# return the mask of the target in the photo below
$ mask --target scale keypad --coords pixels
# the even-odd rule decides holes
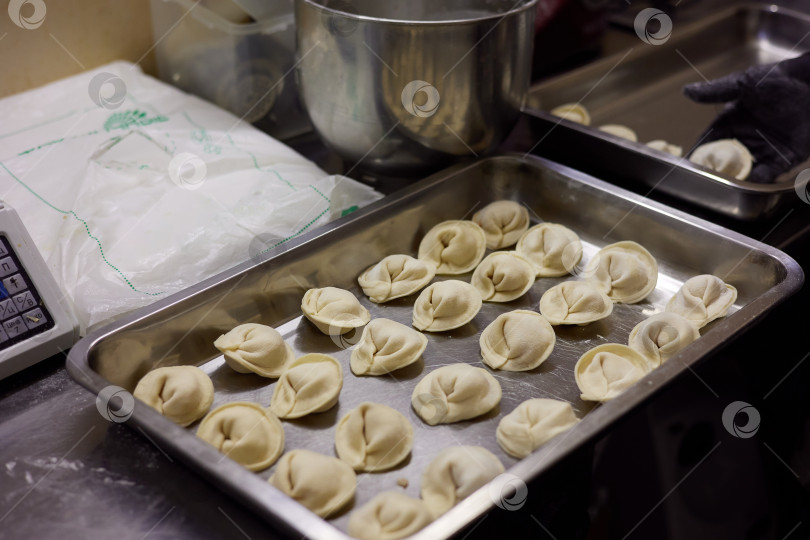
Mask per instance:
[[[4,349],[54,327],[54,321],[43,302],[33,283],[23,267],[11,244],[6,236],[0,235],[0,350]]]

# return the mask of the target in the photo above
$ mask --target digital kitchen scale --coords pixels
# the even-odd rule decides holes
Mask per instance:
[[[64,352],[79,339],[79,326],[70,306],[70,301],[61,291],[16,211],[0,200],[0,380],[60,352]]]

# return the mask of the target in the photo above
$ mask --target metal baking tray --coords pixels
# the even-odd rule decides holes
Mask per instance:
[[[810,15],[773,6],[744,5],[722,11],[699,22],[681,25],[675,19],[671,37],[665,44],[654,46],[637,40],[631,49],[538,84],[530,89],[524,111],[530,118],[537,143],[535,153],[609,180],[627,180],[740,220],[754,220],[769,215],[787,200],[795,197],[793,181],[798,170],[809,165],[804,164],[780,176],[774,184],[758,184],[734,179],[694,164],[687,160],[656,151],[642,144],[655,139],[663,139],[683,147],[686,156],[725,105],[697,105],[682,94],[684,84],[723,76],[756,65],[780,61],[810,50]],[[546,111],[567,102],[582,102],[593,118],[590,127],[559,119]],[[622,124],[636,130],[640,142],[636,143],[599,131],[596,127],[610,123]]]
[[[386,403],[409,417],[416,431],[412,455],[403,467],[382,474],[359,474],[355,509],[383,490],[401,490],[395,482],[402,477],[410,482],[405,492],[418,498],[422,470],[441,448],[458,444],[483,445],[495,453],[511,473],[528,482],[599,433],[697,361],[728,342],[800,288],[804,274],[794,260],[778,250],[625,191],[571,169],[540,158],[510,155],[487,158],[434,175],[355,213],[285,245],[263,261],[248,262],[139,311],[82,339],[69,353],[68,370],[77,381],[96,394],[111,383],[132,391],[139,377],[157,366],[196,364],[211,375],[216,391],[214,406],[234,400],[249,400],[268,405],[276,381],[232,372],[224,363],[211,342],[238,323],[259,322],[277,327],[298,354],[317,351],[334,355],[344,366],[344,385],[338,405],[326,412],[296,421],[285,421],[286,450],[305,447],[332,456],[335,424],[348,410],[367,400]],[[523,373],[493,372],[504,389],[500,407],[480,419],[430,428],[410,408],[411,391],[422,376],[439,366],[461,361],[482,367],[477,334],[501,312],[522,308],[535,309],[543,291],[566,278],[539,279],[527,295],[509,304],[486,304],[472,322],[454,331],[430,335],[423,361],[387,377],[355,378],[348,366],[350,339],[345,344],[321,334],[301,316],[300,302],[306,288],[329,285],[347,288],[376,316],[411,324],[413,296],[379,306],[368,301],[354,281],[361,271],[390,253],[416,253],[418,243],[430,227],[443,220],[469,218],[475,210],[499,198],[516,200],[530,208],[533,219],[566,224],[582,237],[587,258],[603,245],[621,240],[635,240],[647,247],[660,263],[658,286],[646,301],[633,305],[616,305],[612,317],[585,327],[556,327],[557,344],[549,360],[534,371]],[[740,295],[731,315],[704,328],[700,339],[616,399],[599,407],[580,400],[572,369],[580,354],[601,343],[626,342],[632,326],[662,308],[687,277],[707,272],[722,276],[737,287]],[[274,489],[266,481],[273,469],[254,475],[194,436],[196,425],[184,430],[138,401],[128,424],[143,431],[161,450],[177,457],[286,532],[311,538],[343,539],[349,512],[325,522]],[[493,436],[499,419],[530,397],[548,397],[570,401],[583,422],[520,462],[503,453]],[[417,538],[447,537],[495,506],[487,488],[482,488],[420,533]]]

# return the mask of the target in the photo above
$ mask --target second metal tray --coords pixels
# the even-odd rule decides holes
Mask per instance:
[[[362,210],[293,241],[261,262],[247,263],[161,301],[86,337],[69,352],[68,369],[76,380],[96,394],[111,383],[131,391],[141,376],[158,366],[196,364],[211,375],[216,391],[214,405],[245,399],[268,405],[276,381],[231,371],[211,343],[238,323],[257,322],[277,327],[298,354],[317,351],[334,355],[344,365],[344,384],[338,405],[326,412],[284,424],[286,449],[307,448],[332,456],[336,421],[362,401],[383,402],[401,411],[414,424],[415,440],[411,457],[402,467],[381,474],[360,474],[354,509],[382,490],[399,490],[397,479],[408,479],[407,494],[418,498],[421,472],[441,448],[459,444],[483,445],[495,453],[511,473],[527,483],[595,436],[689,367],[723,345],[801,287],[803,275],[796,262],[778,250],[632,194],[568,168],[542,159],[505,156],[484,159],[434,175]],[[536,310],[540,295],[551,286],[570,278],[540,278],[526,296],[507,304],[486,304],[472,322],[453,332],[430,334],[424,361],[386,377],[354,377],[348,366],[351,343],[332,339],[316,331],[300,314],[300,301],[307,288],[330,285],[351,289],[375,317],[388,317],[410,325],[413,296],[379,306],[368,301],[356,285],[358,273],[388,254],[413,253],[429,228],[442,220],[469,218],[475,210],[499,198],[519,201],[531,209],[533,220],[563,223],[582,236],[586,259],[604,245],[620,240],[635,240],[647,247],[659,262],[658,288],[643,302],[633,305],[617,304],[610,318],[584,327],[556,327],[557,343],[549,361],[529,373],[492,372],[504,388],[500,407],[481,418],[444,426],[427,426],[410,410],[410,394],[421,377],[439,366],[461,361],[482,367],[477,336],[498,314],[520,308]],[[580,399],[573,372],[575,361],[588,349],[605,342],[625,343],[633,325],[659,310],[687,278],[700,273],[714,273],[738,287],[739,299],[730,316],[704,327],[701,338],[617,398],[599,407]],[[128,423],[147,434],[163,451],[175,455],[285,532],[311,538],[344,539],[348,512],[326,523],[266,483],[272,469],[253,474],[196,437],[194,425],[184,430],[138,401]],[[520,462],[501,451],[494,436],[499,419],[530,397],[549,397],[569,401],[583,421]],[[485,486],[419,533],[417,538],[443,538],[462,530],[497,504]]]
[[[783,175],[773,184],[756,184],[724,176],[680,158],[651,149],[642,143],[661,138],[683,147],[685,155],[700,139],[701,135],[724,106],[695,104],[682,94],[684,84],[723,76],[752,66],[781,61],[810,50],[810,42],[804,39],[810,31],[810,15],[771,6],[751,4],[725,10],[699,22],[682,26],[675,21],[671,39],[658,47],[639,41],[629,50],[536,85],[530,89],[524,113],[530,116],[537,142],[534,152],[592,174],[613,180],[628,180],[737,219],[752,220],[768,216],[782,203],[795,197],[793,182],[796,170]],[[559,119],[546,111],[567,102],[581,102],[593,117],[590,127]],[[611,123],[626,125],[638,133],[640,143],[635,143],[598,131],[597,126]]]

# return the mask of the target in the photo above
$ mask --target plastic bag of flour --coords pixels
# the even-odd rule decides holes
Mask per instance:
[[[279,244],[382,197],[375,190],[342,176],[330,176],[291,149],[221,109],[143,74],[136,65],[118,62],[36,89],[0,100],[0,198],[17,210],[60,286],[72,300],[83,330],[180,290],[250,258],[258,239],[277,238]]]

